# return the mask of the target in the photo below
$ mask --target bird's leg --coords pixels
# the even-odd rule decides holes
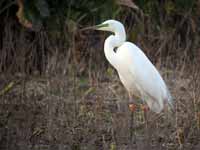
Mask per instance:
[[[131,112],[135,112],[136,108],[136,106],[133,102],[133,98],[130,92],[129,93],[129,109]]]
[[[146,112],[150,109],[149,108],[146,104],[141,104],[140,108],[144,111],[142,112]]]
[[[132,144],[133,134],[134,136],[134,140],[135,138],[135,132],[133,130],[134,117],[134,113],[136,109],[136,105],[132,103],[133,101],[131,93],[129,93],[129,102],[130,116],[130,141]]]

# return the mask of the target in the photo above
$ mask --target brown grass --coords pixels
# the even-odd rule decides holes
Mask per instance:
[[[175,114],[168,111],[157,114],[148,111],[147,116],[139,109],[134,115],[133,131],[130,131],[130,113],[127,108],[127,93],[122,86],[115,72],[111,68],[106,72],[94,72],[89,76],[82,77],[78,75],[76,70],[66,75],[59,75],[49,77],[25,76],[16,76],[11,78],[2,74],[1,77],[2,84],[1,89],[5,88],[10,82],[14,82],[13,86],[1,96],[1,129],[0,143],[2,149],[16,149],[16,147],[20,149],[43,149],[47,148],[62,149],[137,149],[189,149],[196,150],[200,148],[200,119],[199,112],[200,108],[199,89],[199,72],[194,68],[190,70],[190,73],[185,69],[177,67],[176,69],[172,70],[161,68],[162,74],[167,82],[172,93],[175,103]],[[130,138],[130,132],[133,132],[133,139]]]

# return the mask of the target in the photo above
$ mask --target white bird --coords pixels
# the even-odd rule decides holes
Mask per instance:
[[[104,45],[104,49],[105,55],[110,64],[117,70],[120,79],[130,95],[134,95],[136,97],[140,98],[145,101],[150,109],[151,110],[157,113],[160,113],[164,107],[164,104],[170,104],[172,107],[172,98],[164,81],[159,73],[155,67],[139,47],[134,44],[130,42],[126,41],[126,36],[125,29],[122,23],[118,21],[114,20],[107,20],[101,24],[91,28],[98,30],[109,31],[115,34],[109,36],[105,41]],[[132,100],[130,97],[130,103]]]

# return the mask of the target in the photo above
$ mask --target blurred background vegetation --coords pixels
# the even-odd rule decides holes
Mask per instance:
[[[177,64],[177,60],[183,59],[188,62],[198,62],[200,54],[199,49],[199,23],[200,2],[197,0],[145,0],[101,0],[97,1],[87,0],[62,0],[58,1],[48,0],[1,0],[0,5],[0,25],[1,29],[0,36],[0,72],[23,72],[29,74],[35,72],[43,73],[50,69],[53,57],[55,61],[67,59],[67,64],[75,64],[84,63],[88,65],[89,59],[96,60],[103,64],[104,60],[102,48],[104,35],[93,31],[87,31],[81,32],[80,28],[100,23],[105,20],[110,19],[117,19],[121,21],[125,24],[128,36],[128,40],[133,42],[143,49],[152,60],[164,60],[168,58],[172,59],[173,66]],[[93,52],[91,49],[95,49]]]
[[[200,0],[0,0],[0,149],[68,149],[72,150],[87,149],[108,149],[112,150],[121,149],[137,149],[141,150],[152,149],[184,149],[199,150],[200,144],[200,48]],[[111,33],[81,30],[85,27],[100,23],[108,19],[116,19],[121,21],[125,26],[127,33],[127,39],[140,47],[158,69],[167,84],[175,102],[175,114],[163,113],[156,115],[150,112],[146,115],[139,109],[135,114],[134,131],[129,130],[130,123],[129,112],[125,105],[128,98],[127,93],[119,81],[115,71],[105,59],[103,49],[104,40]],[[134,142],[129,136],[133,131],[136,136]]]

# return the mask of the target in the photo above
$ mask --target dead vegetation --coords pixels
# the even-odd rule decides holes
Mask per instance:
[[[134,114],[133,131],[130,131],[130,115],[127,108],[127,94],[123,87],[120,83],[115,72],[110,68],[105,72],[100,72],[87,77],[79,76],[75,68],[71,74],[63,75],[59,75],[47,77],[35,76],[27,76],[9,77],[2,73],[1,78],[2,84],[1,89],[5,89],[8,85],[13,84],[1,96],[1,132],[0,143],[2,149],[33,149],[98,149],[173,149],[199,149],[200,133],[200,119],[199,112],[200,108],[199,91],[199,71],[194,68],[189,72],[180,70],[180,68],[176,68],[172,70],[161,68],[162,74],[167,82],[172,93],[175,103],[175,113],[165,111],[158,115],[150,112],[146,116],[140,109]],[[130,139],[131,132],[134,134],[133,139]]]
[[[136,149],[140,150],[151,149],[155,150],[159,149],[174,150],[179,149],[196,150],[200,149],[200,71],[199,64],[200,62],[198,18],[189,11],[186,13],[180,14],[175,17],[164,15],[158,17],[161,23],[158,27],[150,16],[128,9],[126,11],[121,19],[126,25],[129,40],[140,46],[154,63],[161,73],[168,85],[173,97],[175,104],[175,114],[167,110],[158,115],[150,112],[146,115],[139,108],[134,115],[134,122],[130,123],[130,115],[127,108],[127,102],[128,96],[126,91],[119,81],[116,72],[109,66],[104,57],[103,50],[103,42],[106,35],[95,32],[84,32],[76,28],[69,34],[69,24],[60,32],[50,33],[45,30],[38,32],[34,32],[20,27],[18,22],[8,16],[2,19],[0,36],[3,38],[0,41],[0,149],[71,149],[75,150],[84,149],[108,149],[113,150],[117,149],[121,150]],[[131,134],[133,134],[133,139],[129,139]],[[129,131],[132,124],[133,130]],[[163,14],[161,9],[159,14]]]

